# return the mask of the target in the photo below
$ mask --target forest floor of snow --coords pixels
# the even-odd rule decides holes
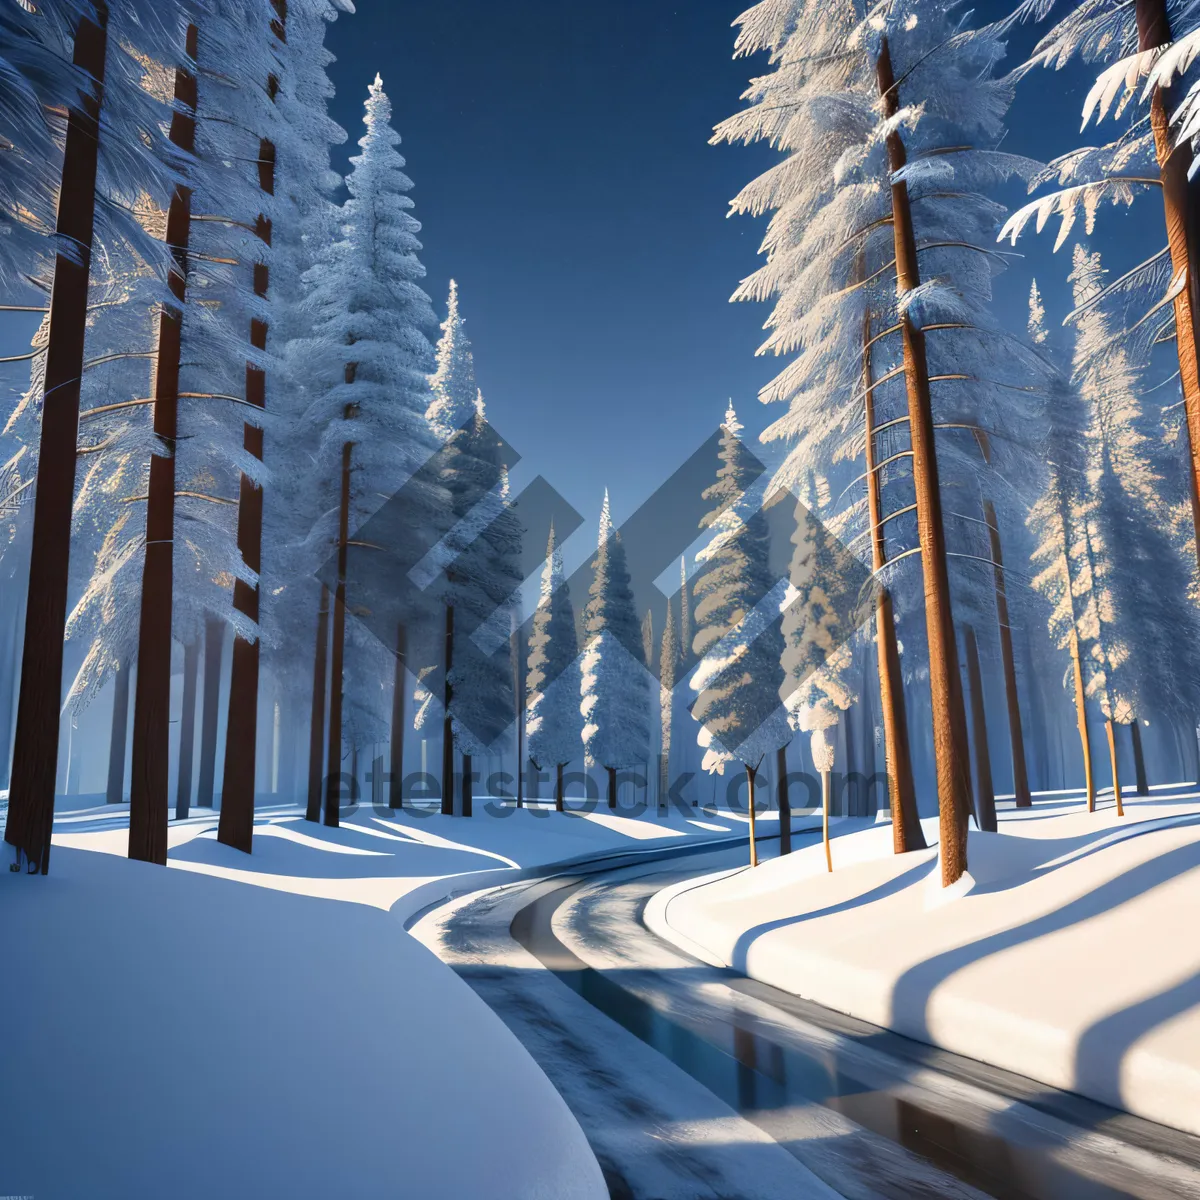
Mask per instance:
[[[998,834],[969,832],[970,890],[949,899],[939,885],[936,819],[922,820],[930,850],[893,855],[891,825],[849,820],[837,823],[832,843],[833,873],[827,873],[822,845],[806,842],[788,857],[675,885],[656,894],[645,911],[649,927],[701,958],[882,1027],[1188,1132],[1200,1135],[1200,794],[1189,785],[1163,785],[1146,797],[1126,796],[1124,818],[1117,817],[1110,788],[1092,815],[1076,793],[1039,794],[1030,810],[1001,805]]]
[[[597,1163],[574,1117],[516,1038],[454,972],[404,931],[399,921],[442,898],[596,854],[745,836],[746,815],[625,809],[557,814],[549,805],[515,812],[477,797],[474,818],[446,817],[431,808],[392,812],[361,806],[334,829],[307,822],[295,806],[258,809],[251,856],[216,842],[218,814],[204,808],[169,826],[169,869],[127,860],[128,806],[60,796],[48,877],[0,872],[0,918],[8,967],[0,994],[0,1024],[10,1032],[0,1095],[0,1194],[55,1200],[106,1194],[130,1200],[324,1196],[595,1200],[607,1194]],[[759,825],[768,835],[778,822],[766,814]],[[461,1154],[463,1130],[470,1131],[471,1154]]]

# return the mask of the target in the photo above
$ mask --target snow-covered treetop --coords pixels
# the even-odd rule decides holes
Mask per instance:
[[[438,343],[436,357],[437,369],[430,379],[430,386],[433,396],[428,412],[429,423],[441,441],[448,440],[453,433],[468,423],[477,414],[477,405],[482,403],[481,392],[476,383],[472,348],[465,331],[465,321],[460,312],[457,282],[451,279],[447,307],[447,318],[441,325],[442,335]]]

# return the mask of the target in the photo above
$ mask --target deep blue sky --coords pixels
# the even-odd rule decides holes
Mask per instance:
[[[330,29],[336,116],[351,138],[335,160],[341,168],[357,139],[367,84],[379,69],[392,99],[422,223],[429,291],[442,311],[449,277],[458,279],[480,379],[495,426],[585,514],[590,531],[606,483],[619,518],[627,514],[718,425],[730,396],[751,432],[767,423],[755,393],[780,365],[754,356],[768,306],[727,303],[736,282],[754,269],[763,222],[726,217],[728,199],[774,159],[769,149],[707,145],[713,124],[734,112],[750,75],[764,71],[765,59],[732,60],[733,22],[743,0],[609,0],[567,5],[558,0],[409,0],[357,0],[359,11]],[[1075,145],[1087,72],[1037,73],[1018,95],[1007,149],[1044,158]],[[998,303],[1022,325],[1030,271],[1036,269],[1053,301],[1069,268],[1069,246],[1051,261],[1052,237],[1022,238],[1020,261],[998,285]],[[1103,212],[1104,245],[1125,240],[1133,222],[1161,221],[1151,196],[1134,213]],[[1031,43],[1024,30],[1015,38],[1014,55]],[[1005,9],[990,4],[980,16],[996,17]]]

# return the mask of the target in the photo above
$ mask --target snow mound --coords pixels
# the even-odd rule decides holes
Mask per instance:
[[[118,1195],[123,1200],[191,1200],[331,1197],[520,1200],[599,1200],[608,1195],[598,1165],[570,1111],[516,1039],[463,982],[378,908],[309,898],[58,846],[48,878],[0,873],[0,909],[8,968],[0,998],[0,1023],[8,1032],[0,1110],[0,1193],[52,1200]]]

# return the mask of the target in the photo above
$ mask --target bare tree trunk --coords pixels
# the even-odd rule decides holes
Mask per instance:
[[[986,499],[983,503],[984,514],[988,527],[994,572],[996,604],[1007,707],[1016,807],[1031,807],[1032,799],[1028,779],[1019,703],[1011,627],[1010,627],[1000,534],[993,504]]]
[[[822,788],[822,829],[824,850],[827,867],[827,872],[832,872],[832,863],[829,827],[830,805],[830,770],[824,768],[821,772]]]
[[[328,753],[329,770],[326,779],[324,825],[336,828],[339,824],[341,785],[340,763],[341,759],[346,588],[349,530],[349,514],[352,443],[345,442],[342,451],[338,547],[338,577],[334,596],[330,682]]]
[[[966,731],[953,622],[928,371],[924,334],[906,312],[901,321],[914,488],[924,585],[934,741],[939,803],[942,885],[951,885],[967,871],[966,815],[971,801]],[[905,294],[920,284],[915,234],[907,185],[902,179],[891,186],[893,227],[898,294]],[[883,38],[876,68],[884,118],[895,116],[900,106],[887,38]],[[898,130],[885,139],[892,177],[907,164],[906,148]]]
[[[192,789],[193,759],[195,735],[195,716],[200,644],[196,637],[186,645],[184,655],[182,707],[180,725],[176,808],[176,820],[189,818]]]
[[[204,685],[201,732],[201,750],[197,800],[197,806],[212,808],[214,804],[214,789],[218,726],[221,670],[225,629],[224,622],[210,616],[206,621],[205,636]]]
[[[133,664],[125,663],[120,666],[114,676],[114,690],[106,798],[107,803],[120,804],[124,798],[124,781],[130,685],[130,672]]]
[[[324,766],[325,734],[326,670],[330,592],[323,582],[321,589],[317,623],[310,718],[308,788],[306,811],[306,819],[315,823],[321,821],[321,807],[324,788],[323,770]]]
[[[756,769],[745,763],[745,768],[748,784],[749,839],[750,865],[754,869],[758,864],[758,860],[756,840]]]
[[[473,791],[472,768],[472,756],[465,753],[462,757],[462,774],[461,787],[462,817],[473,817]]]
[[[1083,676],[1077,637],[1072,631],[1070,653],[1071,651],[1077,726],[1080,734],[1084,765],[1087,808],[1088,812],[1094,812],[1096,795],[1091,749],[1087,721]]]
[[[563,812],[565,807],[564,802],[563,771],[564,764],[559,762],[556,766],[556,811]]]
[[[453,661],[454,613],[453,605],[446,608],[446,619],[444,645],[444,710],[442,752],[441,815],[454,816],[454,747],[451,705],[453,691],[450,680],[450,674]]]
[[[31,869],[48,873],[57,768],[64,640],[69,578],[69,557],[90,264],[93,237],[101,110],[107,45],[108,5],[100,0],[94,6],[95,21],[82,15],[75,30],[73,62],[95,84],[68,113],[56,223],[56,238],[72,251],[57,253],[49,309],[49,340],[46,351],[44,390],[34,505],[21,678],[5,840],[25,855]]]
[[[1113,724],[1112,719],[1106,719],[1105,725],[1110,757],[1112,782],[1118,817],[1123,817],[1124,813]]]
[[[1140,796],[1149,796],[1148,780],[1139,723],[1136,717],[1130,724],[1136,783],[1136,794]]]
[[[606,767],[608,783],[608,790],[607,795],[609,809],[616,809],[617,805],[617,794],[616,769],[612,767]]]
[[[777,799],[779,811],[780,843],[780,856],[791,853],[791,816],[790,799],[788,790],[786,746],[778,748],[776,753],[777,789]]]
[[[140,606],[137,683],[134,700],[128,857],[165,865],[167,856],[174,529],[175,511],[175,443],[177,428],[183,309],[186,288],[191,212],[191,190],[179,184],[169,203],[165,236],[174,260],[167,282],[174,302],[160,308],[154,376],[153,429],[163,452],[151,454],[146,511],[146,535]],[[195,149],[197,85],[193,74],[179,67],[174,80],[175,109],[168,132],[171,141],[189,155]],[[186,816],[190,800],[191,746],[188,742],[188,797],[177,791],[176,817]],[[186,53],[194,62],[198,48],[198,28],[190,24],[186,33]]]
[[[389,808],[400,809],[403,804],[403,785],[405,722],[405,702],[407,646],[405,625],[402,621],[397,627],[396,656],[392,712],[391,716],[390,763]]]
[[[1170,113],[1176,105],[1170,89],[1155,89],[1151,96],[1150,119],[1162,187],[1165,221],[1173,276],[1188,281],[1173,301],[1175,319],[1177,356],[1186,417],[1190,470],[1190,494],[1197,556],[1200,556],[1200,365],[1200,264],[1197,260],[1197,206],[1189,199],[1189,178],[1193,157],[1189,143],[1173,145],[1170,127]],[[1165,45],[1173,39],[1165,0],[1134,0],[1140,52]]]
[[[524,800],[524,767],[525,723],[524,719],[525,707],[525,682],[520,625],[516,622],[514,613],[513,627],[511,638],[511,650],[514,674],[514,698],[516,733],[516,760],[517,774],[516,807],[522,808]]]
[[[991,770],[982,679],[976,636],[972,627],[968,625],[965,629],[966,652],[975,755],[976,777],[976,814],[978,826],[982,831],[997,832],[997,821],[994,788]]]

